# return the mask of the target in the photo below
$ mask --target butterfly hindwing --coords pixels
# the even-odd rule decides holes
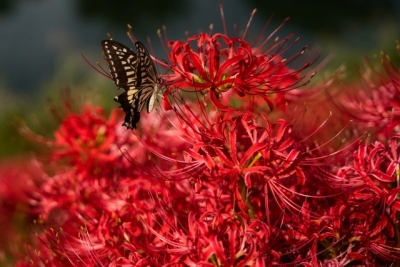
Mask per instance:
[[[114,82],[118,87],[122,88],[126,91],[113,99],[119,103],[126,115],[123,126],[125,126],[129,129],[135,129],[140,119],[140,114],[146,105],[148,113],[153,110],[159,86],[162,81],[158,76],[154,63],[144,45],[139,42],[135,43],[137,54],[125,46],[113,40],[103,40],[101,44],[104,54],[105,59],[107,62]]]
[[[133,95],[128,95],[129,91],[127,91],[114,98],[115,101],[118,102],[125,113],[125,117],[123,125],[129,129],[134,129],[136,128],[136,124],[139,122],[140,118],[140,112],[138,108],[138,102],[139,98],[135,97],[137,93]]]
[[[151,112],[154,107],[155,102],[157,93],[159,89],[159,85],[163,82],[159,77],[158,79],[158,74],[153,61],[150,55],[144,45],[140,42],[136,42],[135,45],[137,50],[138,62],[138,69],[141,75],[138,75],[138,79],[140,82],[141,86],[145,92],[143,95],[146,102],[148,112]],[[141,105],[142,109],[145,107]]]

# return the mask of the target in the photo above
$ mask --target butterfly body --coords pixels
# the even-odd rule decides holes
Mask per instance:
[[[139,42],[135,43],[137,54],[121,43],[111,40],[104,40],[100,43],[104,52],[104,57],[109,67],[113,81],[119,88],[123,88],[124,92],[113,99],[119,103],[126,115],[123,125],[129,129],[135,129],[140,119],[140,114],[146,105],[148,113],[153,110],[158,92],[161,88],[163,83],[162,79],[158,78],[158,74],[153,61],[143,44]]]

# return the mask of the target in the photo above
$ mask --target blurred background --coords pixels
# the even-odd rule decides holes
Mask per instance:
[[[288,16],[290,20],[276,35],[282,38],[293,32],[302,38],[296,52],[308,43],[313,53],[321,55],[320,61],[327,57],[332,56],[320,75],[328,75],[344,64],[351,72],[361,65],[363,56],[371,57],[383,50],[397,60],[396,42],[400,37],[400,0],[369,1],[365,0],[309,1],[286,0],[282,1],[238,0],[215,1],[211,0],[128,1],[90,0],[0,0],[0,159],[29,150],[29,145],[15,133],[15,121],[20,117],[30,125],[35,121],[40,121],[45,125],[50,113],[45,106],[48,98],[57,99],[62,89],[68,87],[74,92],[90,92],[97,96],[97,100],[107,108],[117,107],[111,98],[118,92],[112,82],[96,72],[83,60],[81,53],[91,62],[102,62],[100,41],[107,38],[107,32],[116,40],[133,47],[126,35],[127,26],[129,22],[136,37],[146,43],[146,37],[151,38],[157,57],[167,59],[166,54],[162,50],[155,31],[166,24],[169,39],[184,39],[186,30],[191,35],[208,30],[210,24],[214,23],[214,33],[222,30],[221,16],[218,4],[222,2],[228,30],[232,33],[234,23],[240,31],[244,29],[253,9],[257,7],[257,12],[251,24],[250,36],[256,36],[270,17],[274,16],[264,36],[268,35]],[[51,138],[51,130],[47,134]]]

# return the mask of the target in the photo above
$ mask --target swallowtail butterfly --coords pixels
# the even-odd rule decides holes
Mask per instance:
[[[146,105],[149,113],[153,110],[158,92],[163,82],[161,78],[158,78],[158,74],[153,61],[145,47],[142,43],[138,42],[135,43],[137,54],[121,43],[111,40],[102,40],[101,45],[104,52],[104,58],[108,65],[114,82],[119,88],[123,88],[126,91],[113,99],[119,103],[126,115],[123,125],[129,129],[135,129],[140,119],[140,114]]]

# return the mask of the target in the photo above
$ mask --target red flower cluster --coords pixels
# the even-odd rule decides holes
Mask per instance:
[[[351,91],[344,97],[339,105],[344,112],[350,115],[359,125],[360,130],[368,130],[378,135],[380,139],[387,139],[394,132],[399,133],[400,113],[400,71],[394,67],[386,54],[382,53],[381,56],[382,71],[376,70],[375,66],[368,67],[363,76],[366,85]]]
[[[169,95],[177,89],[193,92],[201,92],[209,95],[211,103],[223,111],[228,109],[229,103],[220,103],[226,92],[231,97],[233,90],[239,97],[251,96],[265,100],[271,110],[274,105],[273,99],[281,98],[289,91],[307,84],[311,75],[301,73],[313,63],[308,62],[298,69],[289,69],[289,64],[304,54],[307,46],[297,53],[288,58],[283,58],[284,53],[299,40],[299,38],[287,45],[293,35],[289,35],[284,39],[275,38],[273,45],[269,44],[273,36],[279,28],[263,40],[261,40],[262,32],[253,45],[248,44],[245,40],[247,29],[242,37],[229,37],[225,29],[225,34],[211,34],[203,33],[187,38],[186,42],[176,41],[169,41],[168,44],[171,48],[169,55],[171,63],[172,74],[168,74],[163,77],[170,89],[166,91],[165,96]],[[255,11],[251,14],[251,21]]]
[[[284,99],[296,102],[296,96],[306,97],[309,93],[288,92],[306,82],[301,72],[308,64],[298,70],[289,69],[288,62],[303,54],[303,50],[285,61],[282,56],[287,38],[262,51],[265,41],[259,46],[250,46],[243,38],[233,38],[223,34],[208,34],[202,33],[183,42],[171,41],[170,59],[173,72],[162,77],[168,85],[164,98],[170,109],[144,114],[139,131],[126,131],[121,125],[122,115],[115,110],[107,117],[101,108],[87,105],[76,113],[68,113],[55,133],[55,139],[47,142],[51,147],[51,162],[46,169],[48,175],[36,190],[32,209],[38,216],[38,243],[32,243],[27,255],[35,265],[58,266],[346,266],[386,266],[400,261],[398,226],[399,198],[399,133],[382,142],[363,143],[360,136],[337,149],[334,142],[308,144],[309,137],[304,137],[284,118],[272,119],[260,105],[259,99],[266,100],[270,108]],[[240,96],[242,107],[230,101],[235,97],[233,92]],[[21,260],[18,266],[26,266],[28,261]],[[197,52],[192,49],[192,42],[197,43]],[[200,92],[210,98],[198,97]],[[182,91],[194,92],[195,97]]]

